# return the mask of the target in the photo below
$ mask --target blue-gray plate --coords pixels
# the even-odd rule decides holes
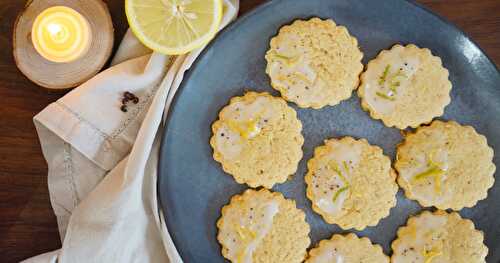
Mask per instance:
[[[443,119],[474,126],[478,132],[486,136],[490,145],[500,153],[500,75],[498,69],[470,39],[454,26],[412,2],[397,0],[374,1],[370,0],[279,0],[266,3],[233,23],[215,38],[197,60],[185,77],[168,114],[162,143],[158,186],[160,201],[169,231],[178,250],[185,262],[225,262],[220,252],[221,248],[216,239],[216,222],[220,215],[220,208],[227,204],[232,195],[242,193],[246,186],[237,184],[232,177],[223,172],[220,165],[213,160],[209,140],[211,136],[211,125],[216,119],[219,111],[233,96],[242,95],[245,90],[267,91],[279,96],[271,87],[265,72],[266,63],[264,57],[270,38],[275,35],[280,27],[299,18],[305,19],[315,16],[334,19],[338,24],[346,26],[359,41],[360,48],[364,53],[364,63],[375,57],[379,51],[390,48],[395,43],[413,43],[419,46],[430,48],[434,54],[442,58],[445,67],[449,69],[450,79],[453,84],[451,104],[446,108]],[[320,216],[312,211],[310,202],[305,196],[305,184],[303,179],[306,172],[306,162],[312,155],[313,149],[325,139],[347,135],[367,139],[372,144],[381,146],[386,154],[394,158],[395,148],[402,138],[399,130],[385,127],[381,122],[370,118],[361,108],[359,98],[354,94],[350,99],[334,107],[326,107],[320,110],[299,109],[294,105],[303,124],[304,146],[304,156],[294,177],[273,189],[296,201],[299,208],[305,211],[307,221],[311,227],[310,235],[313,247],[321,239],[329,238],[332,234],[345,232],[337,226],[325,223]],[[488,262],[500,262],[500,178],[489,192],[488,198],[479,202],[476,206],[459,211],[463,217],[472,219],[478,229],[485,232],[485,243],[489,248]],[[397,228],[405,224],[409,216],[423,210],[418,204],[405,198],[400,191],[397,206],[391,210],[390,216],[380,221],[378,225],[356,233],[382,245],[390,256],[390,244],[396,235]],[[500,168],[500,154],[493,160]]]

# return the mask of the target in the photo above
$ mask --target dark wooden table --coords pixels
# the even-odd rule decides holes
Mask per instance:
[[[50,93],[27,80],[18,70],[13,61],[11,40],[13,23],[18,13],[23,9],[24,0],[0,0],[0,7],[0,256],[0,262],[16,262],[41,253],[57,249],[61,246],[55,217],[51,208],[47,186],[47,165],[42,155],[32,117],[46,106],[63,95]],[[419,0],[420,3],[453,22],[470,35],[496,63],[500,65],[500,0]],[[123,0],[107,0],[113,18],[117,43],[126,31],[127,25],[123,7]],[[241,12],[244,13],[265,0],[241,0]]]

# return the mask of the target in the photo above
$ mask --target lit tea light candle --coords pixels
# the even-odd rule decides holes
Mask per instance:
[[[55,6],[47,9],[38,15],[34,21],[31,34],[33,45],[39,54],[47,60],[60,63],[69,62],[76,60],[86,54],[90,47],[92,38],[90,26],[86,18],[73,9],[65,6]]]

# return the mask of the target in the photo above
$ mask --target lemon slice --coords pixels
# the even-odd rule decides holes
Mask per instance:
[[[126,14],[131,28],[138,39],[147,47],[158,52],[171,55],[184,54],[202,46],[207,43],[214,37],[218,30],[221,21],[223,9],[222,0],[126,0],[125,5]]]

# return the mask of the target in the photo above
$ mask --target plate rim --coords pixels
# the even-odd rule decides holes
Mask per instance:
[[[287,0],[266,0],[266,2],[260,4],[241,16],[239,16],[229,23],[226,27],[219,31],[216,35],[203,49],[194,61],[191,66],[184,75],[182,80],[172,99],[169,109],[164,114],[164,120],[161,126],[163,127],[161,136],[157,168],[157,192],[158,208],[161,212],[162,220],[166,225],[168,230],[173,227],[165,216],[163,200],[163,195],[160,187],[166,175],[163,169],[166,158],[164,154],[166,145],[166,137],[172,113],[172,108],[176,106],[180,92],[186,85],[186,80],[190,78],[193,73],[202,59],[212,48],[216,43],[222,41],[229,36],[231,32],[237,29],[241,24],[260,13],[269,7],[280,3]],[[429,8],[419,3],[412,0],[404,0],[405,4],[421,10],[421,11],[437,18],[442,23],[448,26],[466,39],[471,42],[474,47],[478,49],[491,65],[499,72],[499,68],[490,56],[483,50],[479,44],[475,42],[471,36],[455,24],[447,19],[443,16],[433,11]],[[169,232],[168,234],[179,256],[183,259],[182,254],[177,247],[174,235]]]

